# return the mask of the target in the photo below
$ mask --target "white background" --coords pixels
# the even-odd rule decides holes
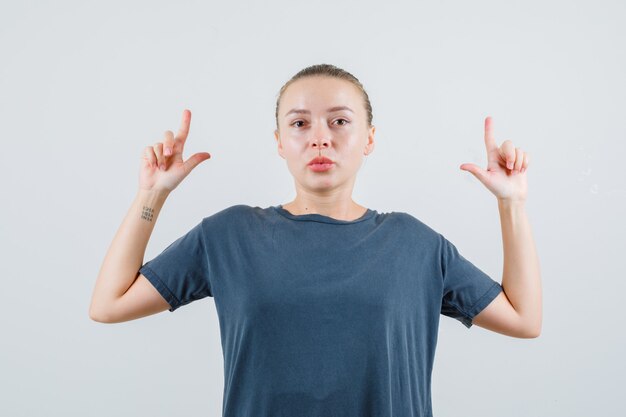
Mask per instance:
[[[1,299],[0,414],[8,416],[220,416],[222,407],[223,360],[214,300],[208,297],[178,310],[119,324],[101,324],[88,319],[88,308],[96,277],[106,252],[135,195],[142,150],[162,139],[164,130],[177,130],[185,107],[194,113],[184,158],[196,152],[211,152],[212,158],[198,166],[170,196],[159,217],[144,258],[150,260],[204,217],[237,203],[263,207],[289,202],[295,196],[294,181],[277,151],[273,134],[276,96],[281,86],[302,67],[327,62],[351,72],[364,84],[373,105],[376,147],[360,170],[353,196],[358,203],[381,212],[407,211],[450,239],[467,258],[500,282],[502,271],[502,243],[496,197],[460,165],[467,162],[487,165],[482,131],[485,116],[493,116],[497,145],[508,139],[529,154],[527,209],[541,263],[544,304],[543,332],[538,339],[515,339],[442,316],[433,376],[433,408],[435,417],[472,416],[492,417],[613,415],[621,409],[625,382],[623,318],[626,178],[622,165],[626,151],[626,7],[622,1],[581,1],[291,2],[109,1],[1,2],[0,7],[0,114],[3,193],[0,206]]]

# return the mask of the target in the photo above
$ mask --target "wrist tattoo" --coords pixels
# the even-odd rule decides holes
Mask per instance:
[[[153,219],[154,209],[150,207],[144,206],[142,210],[141,218],[150,221],[151,223]]]

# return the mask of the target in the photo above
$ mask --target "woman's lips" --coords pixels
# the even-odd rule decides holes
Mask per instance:
[[[330,169],[334,166],[334,163],[314,163],[307,165],[315,172],[321,172],[326,171]]]

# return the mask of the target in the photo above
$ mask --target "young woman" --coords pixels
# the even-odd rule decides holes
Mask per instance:
[[[117,323],[177,308],[205,297],[214,297],[220,325],[225,374],[223,416],[318,416],[431,416],[431,375],[441,314],[455,318],[468,328],[475,324],[499,333],[520,338],[538,337],[541,326],[541,291],[538,261],[525,211],[527,154],[507,141],[497,148],[488,117],[485,122],[485,142],[489,162],[486,171],[470,163],[459,167],[472,173],[497,197],[501,217],[504,248],[504,273],[501,285],[463,257],[448,239],[411,215],[403,212],[380,213],[357,203],[351,198],[356,176],[365,156],[374,151],[374,130],[370,100],[361,83],[349,73],[332,65],[314,65],[299,72],[281,88],[277,101],[275,138],[279,155],[284,158],[295,182],[296,196],[293,201],[263,208],[243,204],[232,206],[207,217],[142,266],[146,245],[165,199],[197,165],[211,156],[200,152],[183,162],[182,155],[189,130],[191,112],[185,111],[178,135],[168,130],[163,141],[145,149],[137,197],[115,237],[98,276],[89,315],[98,322]]]

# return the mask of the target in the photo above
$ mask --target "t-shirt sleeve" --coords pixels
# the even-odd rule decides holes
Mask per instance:
[[[153,285],[170,305],[169,311],[172,312],[178,308],[191,302],[209,296],[213,296],[209,279],[209,265],[203,226],[203,220],[189,231],[169,245],[157,256],[142,266],[139,270]]]
[[[469,329],[473,325],[472,319],[490,303],[503,290],[501,284],[493,279],[460,254],[456,246],[440,234],[441,244],[441,260],[443,279],[443,293],[441,314],[457,319]]]

